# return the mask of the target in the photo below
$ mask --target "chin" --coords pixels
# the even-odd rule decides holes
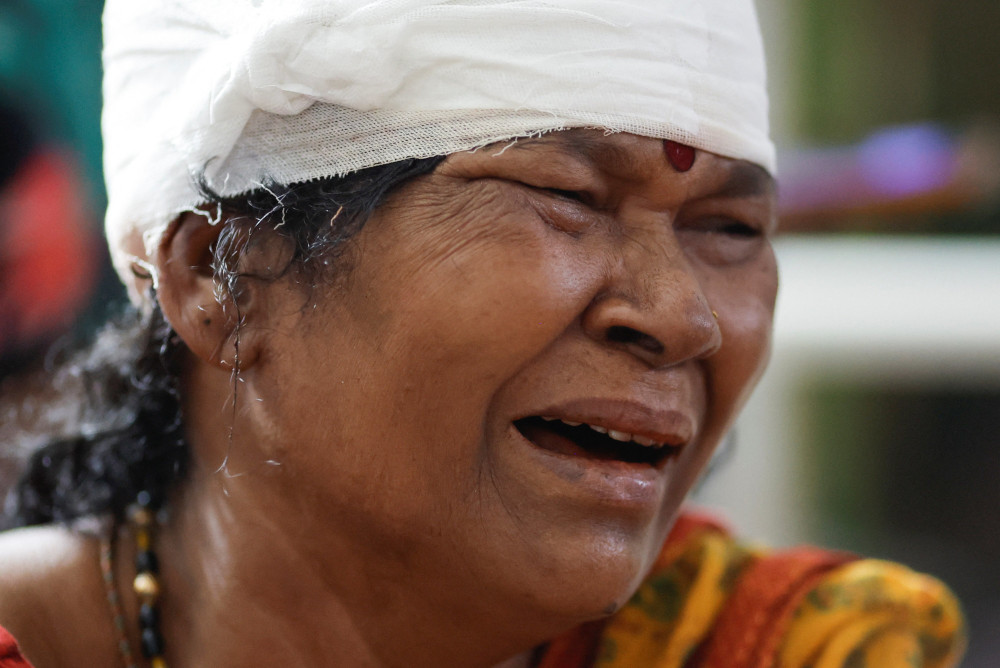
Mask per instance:
[[[592,533],[584,538],[577,536],[575,540],[564,540],[558,553],[549,555],[548,559],[535,559],[517,572],[521,575],[531,574],[528,581],[521,580],[522,600],[530,600],[544,614],[552,618],[565,620],[570,627],[585,622],[600,619],[612,614],[625,605],[645,578],[659,554],[665,536],[651,528],[645,535],[637,535],[631,532]]]

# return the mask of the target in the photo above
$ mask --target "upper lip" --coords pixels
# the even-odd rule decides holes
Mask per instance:
[[[553,405],[532,413],[531,415],[556,418],[565,421],[583,423],[642,437],[656,443],[676,447],[681,447],[693,439],[695,430],[695,421],[689,412],[674,407],[627,399],[609,399],[590,398],[573,400]]]

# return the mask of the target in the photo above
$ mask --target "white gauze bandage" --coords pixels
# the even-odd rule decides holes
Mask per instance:
[[[753,0],[107,0],[104,16],[104,161],[109,200],[106,231],[117,271],[131,285],[133,263],[150,257],[170,220],[202,203],[194,182],[199,175],[221,196],[237,195],[270,181],[285,183],[338,175],[407,158],[444,155],[518,137],[572,127],[593,127],[679,141],[725,156],[753,161],[773,171],[775,153],[769,138],[763,52]]]

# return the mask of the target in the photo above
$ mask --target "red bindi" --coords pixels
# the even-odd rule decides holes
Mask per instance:
[[[696,153],[696,148],[670,140],[664,140],[664,147],[669,163],[679,172],[686,172],[691,169],[695,161]]]

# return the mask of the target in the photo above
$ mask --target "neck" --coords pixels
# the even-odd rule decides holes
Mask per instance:
[[[419,587],[424,565],[409,562],[410,555],[343,539],[301,520],[309,514],[259,494],[269,488],[264,472],[233,478],[221,473],[206,474],[198,465],[172,504],[170,522],[161,529],[157,545],[162,567],[162,625],[170,668],[209,665],[220,667],[254,665],[413,667],[441,665],[516,668],[530,666],[531,643],[521,635],[516,618],[509,620],[519,632],[503,635],[503,616],[476,605],[476,592],[466,592],[463,608],[456,606],[453,591],[439,596],[440,586]]]

